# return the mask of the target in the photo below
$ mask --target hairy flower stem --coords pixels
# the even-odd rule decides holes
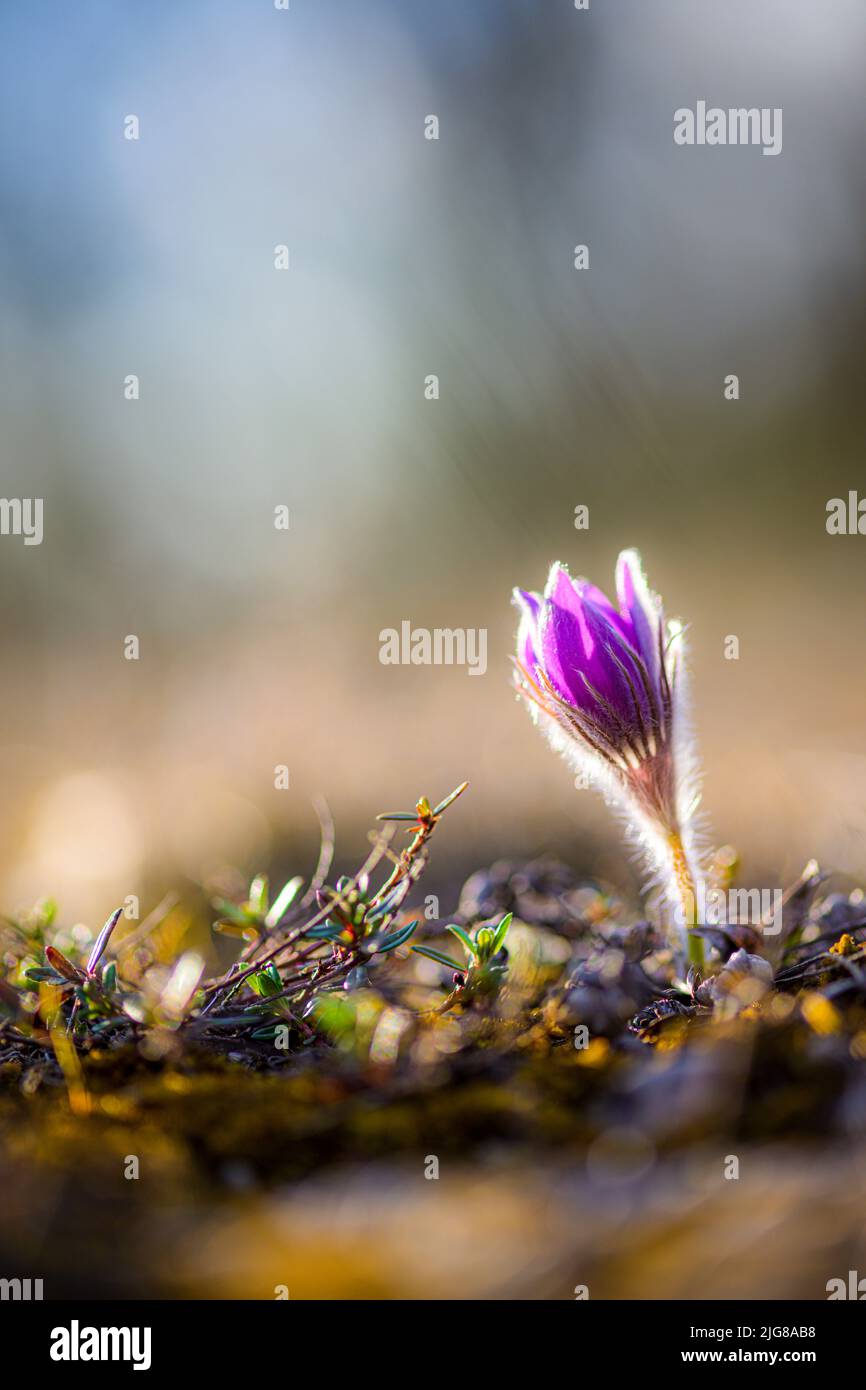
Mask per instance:
[[[697,916],[697,901],[693,876],[680,835],[677,831],[670,833],[669,840],[674,879],[681,902],[687,943],[687,955],[689,964],[703,972],[705,961],[704,944],[702,939],[693,929],[698,925]]]

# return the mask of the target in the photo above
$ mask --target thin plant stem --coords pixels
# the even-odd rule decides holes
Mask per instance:
[[[702,972],[705,964],[704,942],[694,929],[697,925],[697,902],[694,882],[680,834],[672,831],[669,840],[674,878],[684,914],[683,918],[686,932],[687,956],[689,964]]]

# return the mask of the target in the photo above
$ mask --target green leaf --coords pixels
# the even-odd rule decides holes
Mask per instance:
[[[379,954],[393,950],[405,943],[411,937],[418,925],[417,920],[404,927],[399,929],[380,940],[379,944],[374,945],[371,943],[373,949]]]
[[[88,958],[86,969],[88,976],[95,970],[108,944],[110,937],[122,914],[124,907],[114,910],[105,923],[97,938]]]
[[[427,957],[444,966],[460,973],[464,973],[464,967],[443,954],[431,948],[423,947],[415,945],[412,950],[417,953]]]
[[[468,786],[468,781],[465,781],[450,793],[433,811],[433,816],[439,816],[457,799]]]
[[[264,998],[270,997],[280,992],[281,984],[279,977],[275,980],[269,971],[262,971],[249,977],[247,982],[258,996]]]
[[[317,1026],[337,1042],[351,1034],[355,1026],[357,1015],[357,1007],[354,1000],[341,993],[328,992],[315,999],[311,1010]]]
[[[366,921],[371,922],[385,916],[391,911],[395,904],[397,897],[397,889],[398,885],[384,896],[379,902],[374,905],[367,908],[365,915]]]
[[[513,913],[508,913],[502,919],[496,929],[490,955],[495,956],[502,947],[510,925],[513,918]]]
[[[47,946],[44,951],[49,964],[61,975],[67,980],[78,982],[84,980],[84,974],[58,949],[52,946]]]
[[[302,877],[297,876],[289,880],[282,889],[265,917],[265,924],[269,927],[277,926],[283,917],[294,902],[303,886],[304,881]]]
[[[417,813],[382,813],[376,816],[377,821],[392,821],[415,822],[419,819]]]
[[[308,930],[304,935],[311,938],[324,941],[329,940],[336,940],[343,935],[343,927],[328,921]]]
[[[227,899],[218,898],[213,900],[213,905],[220,914],[220,916],[240,925],[248,925],[250,921],[250,913]]]
[[[475,959],[478,954],[477,945],[467,933],[459,926],[452,924],[447,926],[446,930],[453,934],[463,945],[471,959]]]
[[[213,922],[213,930],[219,933],[249,941],[256,939],[262,933],[255,923],[247,921],[242,922],[232,921],[228,922],[222,921]]]
[[[261,917],[266,913],[268,907],[269,889],[269,881],[267,875],[260,874],[253,879],[250,886],[248,907],[256,916]]]

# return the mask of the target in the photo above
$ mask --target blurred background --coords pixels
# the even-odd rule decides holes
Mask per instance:
[[[696,722],[715,839],[738,845],[749,882],[789,881],[811,855],[854,877],[866,871],[866,740],[863,723],[866,538],[826,534],[826,501],[866,486],[863,464],[866,162],[860,115],[866,12],[858,0],[696,6],[689,0],[595,0],[585,14],[567,0],[293,0],[287,13],[265,0],[18,2],[0,8],[0,495],[44,498],[44,544],[0,537],[0,907],[9,912],[52,893],[65,916],[98,924],[125,895],[141,895],[143,914],[165,889],[204,881],[225,867],[309,872],[318,840],[312,798],[326,796],[337,822],[340,863],[362,855],[373,815],[472,782],[437,844],[429,884],[450,896],[463,873],[494,858],[553,850],[635,892],[638,882],[607,813],[547,750],[509,690],[513,584],[540,589],[553,559],[609,588],[618,549],[636,544],[669,611],[689,622]],[[672,113],[697,103],[784,108],[784,149],[675,147]],[[378,633],[407,619],[416,626],[488,628],[488,671],[381,666]],[[724,400],[726,374],[739,374],[740,400]],[[140,400],[124,399],[124,377],[139,375]],[[276,245],[289,246],[290,271],[274,270]],[[575,245],[589,246],[589,269],[573,269]],[[272,524],[278,504],[291,509],[288,533]],[[123,659],[128,634],[140,638],[140,660]],[[574,530],[575,506],[590,508],[589,530]],[[289,767],[289,790],[274,789],[276,764]],[[139,117],[140,140],[123,138],[127,115]],[[439,117],[439,141],[424,139],[426,116]],[[427,375],[439,376],[440,399],[424,399]],[[740,660],[724,660],[727,636],[739,637]]]

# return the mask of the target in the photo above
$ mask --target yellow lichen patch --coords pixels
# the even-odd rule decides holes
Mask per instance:
[[[578,1049],[577,1056],[578,1064],[583,1067],[592,1068],[603,1066],[607,1060],[610,1052],[610,1044],[606,1039],[598,1037],[591,1040],[585,1049]]]
[[[166,1071],[163,1077],[162,1084],[166,1090],[178,1095],[182,1095],[189,1094],[193,1089],[194,1083],[190,1078],[176,1071]]]
[[[757,1001],[749,1004],[742,1009],[739,1016],[742,1020],[749,1021],[757,1020],[760,1016],[762,1007],[761,1002]]]
[[[800,1005],[803,1017],[816,1034],[824,1036],[839,1032],[842,1024],[842,1018],[835,1006],[822,994],[816,991],[804,992],[800,999]]]
[[[850,956],[855,954],[858,948],[856,943],[850,934],[844,932],[835,943],[830,948],[830,953],[842,956]]]
[[[687,1017],[677,1016],[664,1020],[654,1037],[641,1039],[653,1042],[657,1050],[662,1051],[679,1047],[685,1040],[689,1031],[689,1021]]]
[[[112,1094],[102,1096],[99,1100],[99,1108],[106,1115],[113,1119],[128,1120],[137,1117],[137,1112],[134,1103],[127,1098]]]

